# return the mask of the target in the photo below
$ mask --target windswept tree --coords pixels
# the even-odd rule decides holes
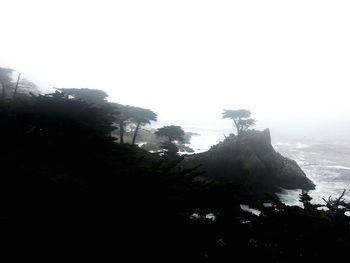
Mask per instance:
[[[223,115],[224,120],[226,118],[232,119],[234,122],[237,131],[237,135],[238,137],[241,133],[241,132],[245,131],[249,129],[249,127],[254,126],[256,121],[254,119],[250,118],[251,114],[252,113],[248,110],[243,109],[235,110],[227,110],[225,109],[222,115]]]
[[[132,141],[132,145],[134,145],[136,140],[136,139],[140,126],[143,126],[152,122],[150,121],[157,121],[157,114],[156,114],[152,111],[151,110],[138,107],[132,107],[131,110],[131,117],[132,121],[136,124]]]
[[[158,136],[162,137],[166,137],[169,143],[174,143],[174,141],[176,141],[183,142],[184,140],[185,133],[181,126],[176,126],[172,125],[170,126],[165,126],[161,128],[160,128],[154,133]]]
[[[119,130],[119,141],[120,143],[124,143],[124,138],[125,128],[126,126],[130,121],[132,117],[133,107],[128,105],[124,105],[116,103],[111,103],[112,106],[115,107],[118,112],[118,115],[115,116],[115,122],[117,123]]]
[[[134,146],[138,132],[141,126],[145,125],[157,120],[157,115],[152,111],[148,109],[115,103],[109,103],[119,112],[115,117],[115,122],[118,126],[119,130],[119,139],[120,143],[124,143],[124,138],[126,127],[129,126],[135,125],[134,134],[133,133],[132,143]]]
[[[165,126],[161,128],[158,129],[155,133],[155,135],[160,137],[164,137],[168,140],[164,143],[163,143],[161,147],[165,150],[167,155],[173,157],[171,156],[176,156],[176,155],[179,150],[179,149],[175,143],[176,142],[177,142],[181,143],[185,141],[185,133],[181,126],[176,126],[173,125],[169,126]]]

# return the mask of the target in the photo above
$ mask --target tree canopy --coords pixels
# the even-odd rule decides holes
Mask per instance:
[[[128,105],[124,105],[116,103],[111,103],[112,107],[113,107],[118,110],[119,114],[117,115],[115,115],[115,123],[117,123],[119,130],[119,141],[120,143],[124,143],[124,137],[125,129],[126,125],[130,122],[130,120],[132,117],[132,109],[133,107]]]
[[[69,88],[71,89],[64,88],[60,88],[59,91],[66,93],[74,97],[74,98],[82,100],[89,103],[98,104],[103,104],[107,102],[107,100],[108,94],[105,92],[101,90],[97,89],[79,88],[80,89],[74,88]]]
[[[173,125],[169,126],[165,126],[161,128],[158,129],[155,133],[156,136],[164,137],[168,140],[160,146],[164,149],[167,156],[172,157],[176,156],[176,155],[179,150],[179,149],[175,143],[175,141],[180,142],[184,142],[185,140],[185,133],[181,126],[175,126]]]
[[[120,143],[124,143],[124,135],[126,126],[129,125],[134,124],[135,126],[132,140],[132,144],[134,145],[138,134],[139,128],[144,125],[149,124],[153,121],[157,121],[157,115],[151,110],[133,106],[128,105],[124,105],[116,103],[111,104],[119,110],[119,114],[116,118],[116,122],[119,127],[119,135]]]
[[[154,133],[158,136],[162,136],[167,138],[169,143],[173,143],[174,139],[176,141],[180,141],[180,142],[184,141],[184,139],[185,133],[181,126],[176,126],[172,125],[170,126],[165,126],[161,128],[160,128]]]
[[[152,121],[156,121],[157,119],[157,114],[156,114],[152,111],[151,110],[138,107],[132,107],[131,110],[131,118],[132,120],[136,125],[132,141],[132,145],[134,145],[136,140],[136,139],[140,126],[141,126],[152,123],[150,122]]]
[[[224,119],[226,118],[233,119],[237,132],[238,137],[241,133],[242,132],[248,129],[249,127],[254,126],[256,121],[254,119],[250,118],[251,114],[251,112],[250,111],[245,109],[233,110],[226,110],[225,108],[222,114]]]
[[[54,93],[30,97],[30,100],[16,100],[13,104],[12,111],[17,113],[18,116],[21,116],[22,123],[30,123],[33,129],[39,130],[43,133],[49,132],[52,134],[68,133],[73,138],[75,133],[80,133],[81,137],[86,134],[86,136],[99,137],[108,137],[112,128],[112,119],[108,113],[104,108],[91,107],[89,103],[79,100],[73,99],[69,99],[65,93],[57,91]]]

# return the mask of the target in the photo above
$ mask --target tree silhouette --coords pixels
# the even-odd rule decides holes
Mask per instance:
[[[60,89],[56,89],[58,90],[65,93],[70,95],[77,99],[84,101],[88,103],[96,104],[98,105],[105,104],[107,101],[108,94],[107,93],[103,91],[98,89],[94,89],[80,88],[81,89],[72,88],[70,89],[62,88]]]
[[[134,145],[136,140],[136,139],[140,126],[148,124],[152,123],[150,122],[152,121],[156,121],[157,119],[157,115],[152,111],[151,110],[138,107],[132,107],[131,110],[131,117],[132,121],[136,124],[136,128],[135,128],[133,137],[132,141],[132,145]]]
[[[256,121],[254,119],[250,118],[251,114],[252,113],[248,110],[243,109],[235,110],[228,110],[224,109],[224,111],[222,114],[224,119],[227,118],[229,118],[233,120],[236,127],[237,132],[237,136],[238,136],[242,133],[240,132],[247,130],[249,127],[254,126]]]
[[[350,212],[350,203],[345,202],[345,198],[344,197],[346,191],[345,188],[339,198],[333,198],[330,196],[327,200],[323,198],[326,204],[326,206],[331,214],[337,216],[341,216],[345,214],[346,212]]]
[[[120,143],[124,143],[124,138],[125,128],[126,126],[130,121],[133,115],[132,114],[132,109],[133,107],[128,105],[124,105],[116,103],[110,103],[118,112],[117,116],[116,114],[115,117],[115,122],[117,123],[119,130],[119,141]]]
[[[175,141],[180,142],[184,142],[185,140],[184,135],[185,137],[185,133],[181,126],[176,126],[173,125],[169,126],[165,126],[161,128],[158,129],[154,134],[158,136],[167,138],[167,142],[163,143],[161,147],[165,150],[167,155],[170,156],[176,156],[177,153],[179,149],[175,144]]]
[[[128,105],[124,105],[116,103],[109,103],[118,110],[118,114],[115,118],[115,122],[118,124],[119,132],[119,137],[120,143],[124,143],[124,139],[125,129],[127,125],[132,123],[136,125],[134,132],[132,141],[132,145],[134,145],[137,137],[140,126],[145,125],[157,120],[157,115],[152,111],[148,109],[141,108]]]
[[[160,128],[154,133],[158,136],[166,137],[167,138],[169,143],[173,143],[175,141],[183,142],[184,140],[185,133],[181,126],[176,126],[173,125],[169,126],[165,126],[161,128]]]
[[[302,190],[302,192],[303,193],[299,194],[299,203],[300,201],[303,205],[305,210],[312,210],[316,211],[319,207],[323,207],[325,205],[315,204],[311,204],[312,198],[308,193],[307,191]]]
[[[59,133],[66,133],[73,137],[74,137],[73,133],[80,133],[80,136],[105,137],[109,137],[110,131],[113,130],[111,117],[104,107],[92,107],[91,104],[84,101],[71,98],[65,93],[57,91],[54,93],[43,95],[33,96],[32,100],[33,106],[26,109],[26,112],[22,113],[23,118],[27,119],[38,129],[43,133],[48,130],[50,134]],[[23,107],[19,106],[19,110]]]

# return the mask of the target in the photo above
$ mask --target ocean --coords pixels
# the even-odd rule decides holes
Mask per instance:
[[[274,149],[287,157],[295,160],[306,174],[316,185],[316,189],[309,192],[310,195],[315,203],[324,203],[323,198],[327,200],[329,196],[336,197],[340,196],[344,189],[347,190],[345,197],[350,202],[350,145],[347,141],[325,140],[309,140],[307,141],[283,141],[274,143]],[[298,198],[301,190],[284,190],[282,194],[279,195],[282,201],[291,205],[299,205]]]
[[[347,190],[345,196],[346,200],[350,201],[350,140],[345,136],[316,136],[310,132],[308,136],[295,133],[281,135],[272,131],[272,143],[275,150],[284,156],[296,161],[309,178],[316,184],[316,189],[308,192],[313,199],[312,202],[317,203],[324,204],[323,198],[328,199],[329,196],[335,197],[339,197],[344,189]],[[213,145],[223,140],[232,130],[225,130],[205,129],[189,127],[185,127],[186,131],[194,132],[199,135],[193,136],[190,145],[196,152],[202,152],[207,150]],[[283,189],[278,195],[283,202],[289,205],[302,205],[298,200],[301,190],[287,190]]]

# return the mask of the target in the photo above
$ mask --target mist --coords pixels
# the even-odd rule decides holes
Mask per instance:
[[[292,120],[298,127],[307,122],[343,122],[349,120],[349,112],[347,91],[350,84],[348,76],[350,56],[349,16],[350,4],[345,1],[339,1],[335,4],[324,1],[294,1],[290,3],[278,1],[221,1],[217,3],[209,1],[179,1],[175,3],[160,1],[73,1],[2,1],[4,12],[1,17],[2,33],[6,40],[0,42],[0,59],[3,67],[15,68],[43,88],[98,88],[106,91],[111,101],[154,109],[159,115],[160,122],[168,120],[181,124],[189,123],[206,127],[221,118],[221,111],[226,108],[248,108],[263,127],[274,121]]]
[[[18,241],[31,251],[54,251],[51,255],[65,255],[64,245],[70,246],[80,259],[89,258],[96,252],[100,261],[103,256],[135,262],[159,259],[163,262],[232,262],[242,258],[247,262],[318,262],[327,258],[346,258],[350,244],[350,109],[349,105],[350,69],[350,1],[297,0],[293,1],[155,0],[146,1],[82,0],[1,0],[0,83],[0,168],[0,224],[2,236],[9,240],[15,239],[15,251],[24,251]],[[79,251],[77,244],[82,245],[84,251]]]

